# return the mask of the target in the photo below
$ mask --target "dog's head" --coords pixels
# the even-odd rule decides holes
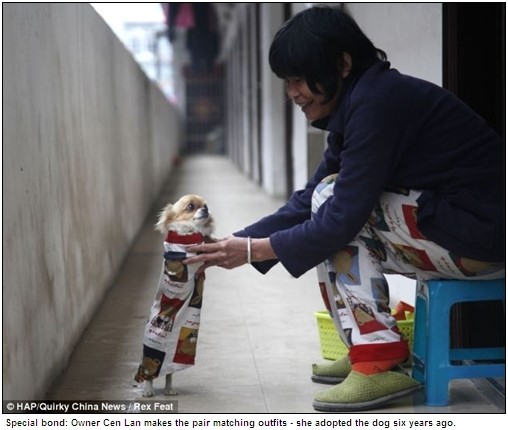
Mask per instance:
[[[180,234],[187,234],[197,232],[209,237],[213,233],[214,227],[214,220],[209,211],[206,202],[201,196],[195,195],[185,195],[179,199],[176,203],[167,205],[161,212],[155,227],[159,231],[166,235],[168,231],[174,231]]]

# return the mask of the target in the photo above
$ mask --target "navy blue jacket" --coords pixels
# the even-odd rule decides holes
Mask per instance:
[[[418,201],[417,224],[426,237],[459,256],[485,261],[500,262],[505,259],[504,153],[502,139],[472,110],[452,94],[431,83],[401,74],[386,61],[373,66],[359,76],[348,78],[336,109],[329,118],[313,122],[314,126],[328,130],[328,146],[319,167],[304,189],[294,193],[286,204],[275,213],[237,232],[235,236],[268,237],[279,260],[293,276],[298,277],[350,243],[366,223],[382,192],[391,189],[406,188],[423,191]],[[314,188],[323,178],[332,173],[338,173],[333,196],[321,206],[316,216],[311,221],[311,198]],[[278,261],[274,260],[253,264],[264,274]]]

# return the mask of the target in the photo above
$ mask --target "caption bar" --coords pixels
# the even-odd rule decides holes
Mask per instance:
[[[78,401],[3,401],[3,413],[48,413],[63,414],[104,413],[178,413],[178,401]]]

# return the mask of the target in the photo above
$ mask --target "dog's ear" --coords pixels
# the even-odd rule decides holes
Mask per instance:
[[[159,214],[157,223],[155,225],[155,229],[160,232],[164,234],[168,232],[168,227],[171,222],[174,218],[176,214],[173,208],[173,204],[168,204]]]

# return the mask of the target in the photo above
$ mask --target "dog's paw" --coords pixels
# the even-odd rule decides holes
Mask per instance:
[[[153,397],[155,395],[154,390],[145,390],[143,393],[143,397]]]
[[[166,381],[164,390],[164,394],[170,396],[178,395],[178,393],[174,388],[173,390],[172,378],[172,374],[167,374],[166,377]]]
[[[164,394],[167,396],[178,396],[178,391],[177,391],[172,388],[164,388]]]
[[[152,384],[147,384],[145,387],[143,394],[143,397],[153,397],[155,394],[155,392]]]

